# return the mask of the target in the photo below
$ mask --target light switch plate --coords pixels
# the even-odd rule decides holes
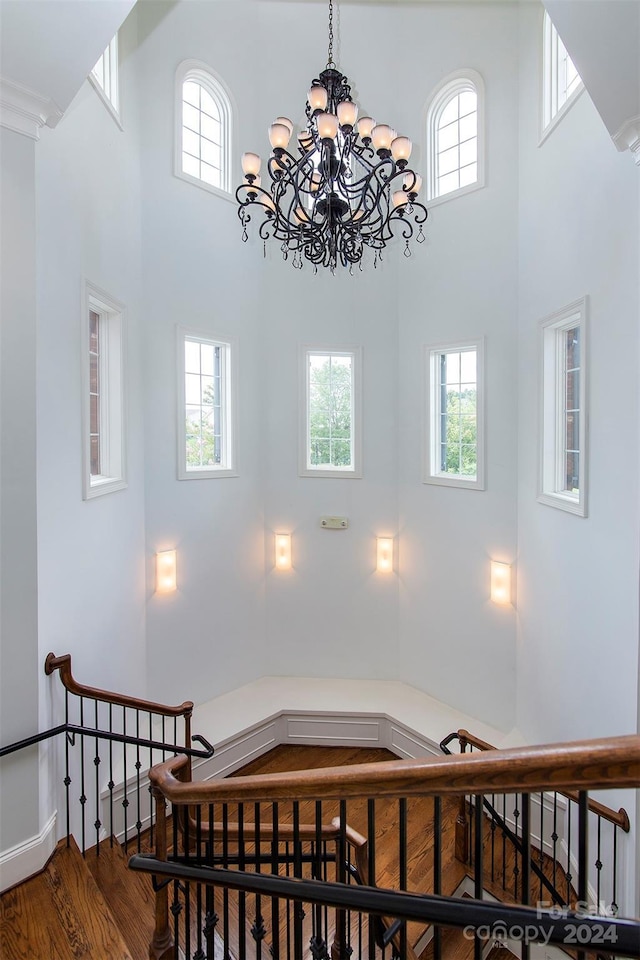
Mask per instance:
[[[320,518],[320,526],[326,529],[344,529],[348,528],[348,517],[332,516],[324,516]]]

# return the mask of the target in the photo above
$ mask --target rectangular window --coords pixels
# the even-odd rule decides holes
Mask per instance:
[[[91,284],[85,283],[82,332],[83,358],[84,461],[83,496],[87,499],[126,487],[125,462],[124,381],[123,325],[124,306]]]
[[[543,27],[543,123],[542,128],[544,133],[552,128],[553,121],[561,117],[583,88],[581,79],[548,14],[545,11]]]
[[[120,126],[119,83],[118,37],[117,33],[97,62],[90,74],[89,79],[112,115]]]
[[[481,339],[476,341],[427,348],[427,433],[424,482],[479,489],[484,489],[484,474],[483,369],[484,343]]]
[[[301,419],[300,476],[346,477],[357,478],[362,477],[360,412],[361,408],[361,348],[345,350],[303,348],[301,359],[304,401]]]
[[[585,330],[586,300],[580,300],[541,322],[542,350],[542,427],[539,501],[586,517],[585,469],[586,465],[586,353]]]
[[[232,346],[230,342],[215,339],[178,328],[178,381],[179,385],[178,416],[179,455],[178,479],[190,479],[236,476],[234,453],[234,432],[232,426]]]

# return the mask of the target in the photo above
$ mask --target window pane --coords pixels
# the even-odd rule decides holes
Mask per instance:
[[[477,113],[475,112],[460,120],[459,124],[460,130],[460,141],[464,141],[473,137],[477,136]]]
[[[461,93],[459,99],[460,101],[459,114],[461,118],[472,113],[477,111],[477,96],[475,92],[467,91],[468,92]]]
[[[211,405],[215,402],[214,391],[214,377],[207,377],[203,376],[201,379],[201,401],[203,405]]]
[[[459,185],[462,187],[477,182],[477,164],[474,163],[461,169],[459,176]]]
[[[221,166],[221,154],[220,147],[203,138],[201,141],[201,159],[212,166],[218,168]]]
[[[461,475],[468,477],[472,477],[476,475],[477,469],[477,462],[476,445],[471,445],[461,444],[460,461],[461,466],[460,471]]]
[[[567,330],[565,334],[566,365],[567,369],[579,368],[580,364],[580,328],[572,328],[571,330]]]
[[[461,366],[461,383],[471,383],[475,384],[476,378],[477,355],[475,350],[464,351],[460,354]]]
[[[183,125],[198,133],[199,133],[199,127],[200,113],[198,110],[187,103],[183,103]]]
[[[438,129],[458,119],[458,97],[456,94],[444,108],[439,118]]]
[[[477,161],[477,139],[474,138],[460,145],[460,166],[464,167]]]
[[[183,150],[187,153],[197,158],[199,157],[200,143],[200,137],[195,133],[185,127],[183,130],[183,136],[182,140]]]
[[[459,188],[459,175],[457,171],[453,173],[438,177],[437,186],[437,195],[440,196]]]
[[[208,91],[201,87],[201,110],[209,116],[215,119],[219,120],[220,114],[217,106]]]
[[[201,398],[200,376],[192,374],[185,374],[185,399],[187,404],[200,404]]]
[[[200,345],[201,357],[201,371],[204,375],[213,376],[214,372],[214,353],[219,355],[220,348],[216,347],[212,344],[206,344],[204,343]]]
[[[576,495],[579,495],[579,453],[568,453],[566,456],[566,481],[565,490]]]
[[[461,354],[456,352],[446,354],[446,380],[447,384],[458,384],[460,381],[460,372]]]
[[[201,165],[201,179],[210,184],[219,187],[220,185],[220,170],[213,167],[203,162]]]
[[[199,105],[199,92],[200,88],[198,84],[192,81],[185,81],[183,85],[183,99],[189,104],[197,108]]]
[[[99,437],[90,437],[90,476],[99,476],[101,472],[100,467],[100,454]]]
[[[333,441],[332,442],[332,464],[336,466],[351,466],[351,445],[349,440],[338,439]]]
[[[185,372],[200,373],[200,344],[189,340],[185,340]]]
[[[575,452],[579,452],[579,412],[575,412],[566,414],[566,447],[567,451]]]
[[[458,120],[448,125],[439,129],[438,134],[437,148],[438,152],[444,151],[456,145],[459,141],[459,127]]]
[[[184,152],[182,156],[183,160],[182,165],[183,172],[199,179],[200,175],[200,164],[199,160]]]
[[[221,143],[221,126],[220,122],[207,116],[206,114],[201,114],[201,132],[204,137],[213,142],[219,144]]]
[[[459,164],[459,157],[458,146],[438,154],[438,175],[441,177],[458,168]]]
[[[579,384],[580,374],[577,370],[568,373],[566,379],[566,397],[565,402],[566,410],[570,411],[579,409],[580,383]]]

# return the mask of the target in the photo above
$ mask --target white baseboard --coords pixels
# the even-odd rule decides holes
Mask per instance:
[[[56,833],[55,829],[57,813],[55,810],[39,834],[24,841],[7,850],[0,853],[0,892],[8,889],[36,874],[42,870],[53,853],[56,845]]]

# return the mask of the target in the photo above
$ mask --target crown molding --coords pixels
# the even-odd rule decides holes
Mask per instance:
[[[636,116],[626,121],[612,137],[614,143],[619,151],[624,151],[628,149],[632,152],[636,165],[640,166],[640,116]]]
[[[39,139],[41,126],[55,127],[63,115],[61,110],[53,100],[45,97],[15,81],[0,77],[0,126],[31,138],[35,140]]]

